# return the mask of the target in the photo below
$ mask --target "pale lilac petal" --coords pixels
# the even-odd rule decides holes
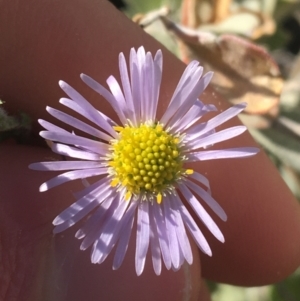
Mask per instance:
[[[94,213],[97,214],[98,219],[93,223],[89,223],[90,228],[89,231],[83,240],[80,247],[81,250],[85,250],[91,246],[92,244],[93,246],[91,252],[91,262],[93,263],[97,263],[98,257],[98,253],[99,249],[97,248],[96,247],[101,233],[104,225],[108,217],[110,212],[116,207],[115,200],[116,195],[111,195],[110,197],[106,198],[104,202],[99,206],[97,211]]]
[[[101,239],[101,237],[104,233],[106,224],[107,224],[112,217],[113,214],[117,209],[121,201],[120,195],[118,195],[113,201],[110,207],[106,210],[105,214],[102,219],[102,223],[98,230],[97,237],[95,240],[93,245],[91,259],[92,263],[96,263],[100,264],[104,259],[103,257],[107,258],[105,257],[109,254],[105,254],[107,249],[107,247],[106,242]]]
[[[131,121],[134,126],[138,125],[136,123],[134,111],[134,107],[132,95],[131,88],[130,80],[129,79],[127,66],[124,54],[122,53],[120,53],[119,58],[119,66],[120,74],[123,90],[125,97],[125,99],[129,109],[129,112],[133,112],[132,113]]]
[[[180,268],[181,267],[176,268],[172,265],[171,269],[172,267],[172,271],[177,272]]]
[[[75,147],[73,147],[66,145],[57,143],[53,143],[52,148],[51,146],[52,151],[61,155],[62,155],[74,158],[86,160],[101,161],[99,154],[97,154],[87,151],[82,150]]]
[[[55,132],[70,133],[64,129],[61,128],[55,125],[54,125],[51,123],[42,119],[39,119],[38,121],[40,125],[46,129],[46,130]]]
[[[176,197],[172,195],[171,194],[171,199],[170,203],[172,211],[175,217],[176,223],[176,233],[177,235],[180,248],[184,257],[189,264],[192,264],[193,260],[193,257],[191,248],[189,240],[187,234],[185,230],[185,227],[180,213],[173,201]],[[180,264],[181,266],[182,262],[180,259]]]
[[[152,206],[153,206],[153,214],[155,223],[157,227],[157,230],[160,247],[162,254],[163,260],[167,269],[169,270],[170,269],[172,264],[171,261],[171,257],[169,247],[168,236],[165,221],[162,210],[162,206],[154,202]]]
[[[62,133],[45,131],[41,131],[40,136],[44,138],[52,141],[64,143],[66,144],[79,145],[91,151],[105,156],[108,153],[109,145],[98,141],[92,140],[88,138],[82,137],[69,133]]]
[[[209,112],[216,111],[216,110],[215,106],[204,105],[199,99],[182,118],[177,120],[174,124],[170,127],[171,133],[176,133],[184,131],[184,132],[195,123],[202,117]]]
[[[111,91],[111,92],[115,99],[118,106],[122,112],[125,118],[122,122],[124,123],[122,124],[127,124],[127,119],[131,120],[134,114],[133,115],[133,111],[130,112],[126,103],[123,93],[119,84],[115,78],[114,76],[110,76],[107,80],[107,83]]]
[[[71,116],[61,111],[52,108],[47,106],[46,109],[50,114],[59,120],[66,123],[70,125],[74,128],[76,128],[84,132],[100,139],[102,139],[106,141],[109,141],[113,138],[103,132],[98,130],[91,126],[83,122],[78,119]]]
[[[40,192],[46,191],[52,188],[72,180],[79,179],[96,176],[100,175],[105,174],[108,172],[108,168],[96,168],[98,169],[93,169],[79,170],[67,172],[59,175],[42,184],[40,187]]]
[[[209,145],[213,145],[220,142],[228,140],[241,134],[247,130],[248,129],[244,126],[237,126],[229,128],[228,128],[212,134],[203,138],[199,137],[196,141],[196,139],[189,143],[187,147],[190,149],[188,150],[194,150],[205,147]]]
[[[207,203],[210,208],[219,216],[221,220],[225,221],[227,220],[227,216],[225,212],[220,205],[216,202],[214,198],[213,199],[209,193],[208,193],[198,185],[188,180],[186,181],[186,185],[196,193],[201,199]]]
[[[143,201],[138,205],[137,224],[136,250],[135,259],[136,272],[138,276],[141,275],[144,269],[145,264],[146,256],[148,250],[150,234],[149,223],[149,206],[148,202],[143,202]]]
[[[97,187],[86,194],[64,210],[54,219],[52,223],[56,226],[65,223],[66,221],[71,219],[81,211],[85,208],[92,203],[100,204],[106,198],[113,192],[110,186],[108,186],[106,182],[102,181],[103,183],[102,184],[97,186]],[[100,194],[102,194],[100,198],[99,197]]]
[[[125,114],[124,110],[126,107],[126,103],[125,98],[122,91],[120,86],[115,77],[111,75],[111,76],[108,77],[107,82],[112,94],[120,107]]]
[[[193,237],[196,243],[200,249],[201,250],[206,254],[212,257],[212,253],[210,248],[205,238],[200,230],[194,220],[185,207],[178,196],[177,195],[175,199],[174,197],[174,205],[177,206],[177,210],[179,210],[181,214],[181,216],[187,228]]]
[[[190,77],[198,67],[199,66],[199,62],[195,60],[194,60],[190,62],[185,69],[174,92],[171,100],[169,106],[171,105],[171,104],[174,100],[175,96],[179,93],[182,88],[186,83]]]
[[[104,120],[105,121],[113,128],[113,127],[118,125],[116,122],[102,112],[98,111],[98,112]],[[116,133],[115,131],[114,133]]]
[[[108,200],[109,199],[113,200],[116,196],[116,192],[114,188],[110,186],[110,181],[108,181],[105,177],[91,185],[88,182],[86,179],[82,182],[87,182],[86,184],[87,184],[86,188],[78,192],[72,194],[78,199],[80,199],[89,193],[93,191],[103,184],[104,183],[109,187],[108,191],[112,193],[111,194],[110,198],[102,198],[103,200],[102,204]],[[89,224],[92,218],[93,219],[94,219],[100,207],[99,205],[99,207],[88,219],[84,226],[76,232],[75,237],[79,239],[81,239],[90,231],[84,232],[83,228],[84,229],[85,229],[88,223]],[[97,217],[96,220],[100,220]]]
[[[151,104],[153,101],[153,91],[154,71],[153,60],[152,56],[150,52],[146,53],[146,58],[144,66],[142,70],[143,97],[142,96],[141,103],[141,119],[145,121],[150,121],[151,119]]]
[[[125,214],[124,217],[120,223],[120,227],[122,228],[122,231],[119,239],[114,258],[113,264],[113,268],[114,270],[118,269],[121,265],[123,261],[128,248],[128,246],[132,230],[135,216],[134,213],[138,204],[137,200],[136,202],[132,202],[129,208]]]
[[[153,209],[154,211],[153,205],[150,205],[149,208],[150,229],[150,239],[151,251],[153,267],[154,270],[157,276],[161,274],[162,265],[161,258],[161,253],[159,241],[158,237],[157,226],[154,218],[154,214]]]
[[[115,255],[113,263],[113,270],[117,270],[121,265],[125,257],[128,247],[131,234],[133,226],[134,220],[134,216],[132,216],[131,220],[125,226],[122,232],[122,235],[119,241],[117,246]]]
[[[99,180],[92,184],[89,184],[89,183],[86,178],[82,179],[81,180],[85,186],[85,188],[79,191],[73,193],[73,194],[76,199],[80,199],[81,198],[92,191],[96,188],[104,183],[109,187],[110,187],[113,189],[110,184],[112,180],[112,176],[105,175]]]
[[[183,105],[185,106],[185,102],[186,100],[192,92],[197,84],[201,76],[203,71],[203,67],[189,68],[190,65],[188,65],[187,68],[190,71],[184,76],[183,74],[184,81],[180,80],[180,81],[175,91],[168,107],[161,119],[161,123],[165,125],[168,124],[169,121],[180,108],[180,111]],[[198,95],[196,95],[192,103],[186,110],[186,111],[194,104],[196,100]],[[180,89],[177,88],[180,86]],[[169,125],[172,126],[172,124]],[[194,63],[189,63],[192,64]]]
[[[145,62],[146,57],[146,53],[144,47],[142,46],[140,46],[137,51],[137,62],[140,70],[142,68]]]
[[[91,186],[91,185],[87,179],[81,179],[81,181],[85,188],[86,187],[87,188]]]
[[[145,77],[145,69],[147,68],[146,63],[146,54],[145,50],[143,46],[142,46],[137,49],[136,57],[137,70],[138,78],[134,81],[139,82],[139,91],[140,99],[138,100],[140,104],[140,122],[142,122],[146,121],[145,118],[145,100],[144,98],[147,91],[146,90],[147,88],[146,83],[147,85],[147,80]]]
[[[121,229],[119,225],[121,221],[124,217],[124,214],[129,204],[129,202],[124,200],[123,196],[122,195],[119,199],[119,204],[118,206],[111,216],[107,221],[102,230],[102,233],[99,239],[102,243],[101,253],[102,253],[99,259],[98,258],[98,263],[102,263],[107,257],[111,251],[116,242],[119,237],[119,232],[120,234]]]
[[[208,121],[207,122],[196,125],[189,129],[186,133],[189,138],[189,140],[193,140],[196,139],[212,129],[214,129],[220,125],[234,117],[244,110],[246,106],[246,103],[241,103],[232,107],[212,118]]]
[[[157,237],[155,237],[155,235],[151,230],[150,237],[151,248],[152,258],[153,268],[155,272],[155,274],[159,276],[161,273],[162,266],[161,259],[161,254],[158,239],[157,241]]]
[[[210,231],[219,241],[223,242],[225,241],[224,237],[222,233],[217,225],[209,215],[204,208],[196,198],[187,187],[187,186],[183,184],[179,184],[179,188],[184,197],[193,209],[197,215],[204,224]]]
[[[97,198],[100,194],[99,190],[96,194],[91,197],[91,201],[85,205],[83,206],[85,207],[75,208],[74,206],[74,209],[68,208],[68,210],[65,210],[64,213],[70,215],[70,217],[66,218],[63,222],[59,223],[57,223],[57,226],[54,219],[53,223],[55,225],[56,225],[53,231],[54,234],[60,233],[73,225],[85,216],[99,205]],[[89,198],[85,198],[83,199],[87,199]],[[62,219],[59,217],[58,215],[59,219]]]
[[[131,48],[130,51],[129,65],[130,71],[130,76],[131,86],[132,98],[133,102],[135,119],[137,123],[137,125],[139,125],[140,119],[140,101],[139,101],[141,97],[140,86],[140,81],[138,72],[137,59],[136,53],[134,48]]]
[[[195,139],[191,139],[191,136],[185,136],[183,140],[184,141],[185,149],[182,151],[188,151],[189,148],[188,147],[190,144],[194,142],[197,143],[198,139],[200,139],[200,138]],[[201,140],[202,139],[211,135],[217,132],[215,131],[217,130],[213,129],[207,132],[202,135],[201,136]],[[207,145],[202,148],[206,149],[212,146],[213,145]]]
[[[126,118],[119,104],[112,94],[105,88],[99,83],[87,75],[83,74],[80,75],[81,78],[84,82],[86,84],[92,89],[105,98],[110,104],[114,110],[117,114],[120,120],[123,124],[126,124]]]
[[[213,73],[211,72],[207,72],[203,77],[199,79],[197,83],[193,89],[191,89],[187,95],[184,94],[183,93],[181,97],[183,102],[180,105],[178,110],[177,111],[168,122],[167,125],[168,127],[172,127],[173,124],[177,122],[177,120],[181,119],[197,101],[197,97],[202,93],[207,86],[211,79],[213,75]],[[202,75],[202,71],[201,69],[201,73]]]
[[[60,103],[76,112],[89,120],[98,126],[102,129],[108,132],[112,137],[116,138],[117,134],[113,128],[113,127],[117,125],[114,121],[101,112],[97,111],[101,117],[101,120],[97,119],[95,119],[87,112],[82,108],[74,101],[67,98],[61,98],[59,101]],[[103,121],[100,124],[99,121]],[[112,128],[110,130],[109,126],[110,127]]]
[[[179,268],[178,268],[179,270],[184,263],[186,259],[185,258],[184,253],[183,255],[183,251],[180,245],[179,248]],[[179,243],[179,238],[178,241]]]
[[[187,161],[185,162],[190,162],[201,161],[218,159],[237,158],[249,157],[254,155],[258,153],[260,149],[253,147],[242,147],[240,148],[235,148],[219,150],[204,151],[194,152],[187,155]]]
[[[115,136],[115,132],[111,126],[95,108],[80,94],[74,89],[66,83],[62,81],[59,81],[59,85],[70,98],[80,106],[85,113],[84,114],[88,116],[88,119],[92,120],[102,128],[114,137]]]
[[[139,75],[138,61],[137,54],[134,48],[131,48],[130,53],[130,65],[129,63],[130,68],[130,72],[131,84],[133,101],[135,118],[137,122],[137,125],[139,125],[141,120],[140,119],[140,100],[142,96],[141,91],[141,79]]]
[[[179,250],[179,246],[177,238],[176,231],[177,224],[175,220],[174,215],[170,207],[169,195],[168,197],[168,195],[164,197],[163,203],[165,216],[165,220],[168,237],[169,243],[169,247],[172,263],[172,265],[176,268],[180,267],[179,266],[179,261],[180,257]]]
[[[154,121],[156,116],[157,106],[159,98],[159,94],[161,82],[162,74],[162,61],[163,59],[161,50],[158,50],[154,58],[153,66],[154,68],[153,85],[152,83],[153,89],[153,95],[152,100],[150,104],[150,118],[153,122]]]
[[[207,191],[206,192],[210,194],[211,194],[211,191],[209,181],[206,177],[199,173],[194,171],[193,174],[189,175],[189,178],[193,178],[194,179],[200,183],[205,187]]]
[[[95,213],[92,214],[86,222],[83,227],[76,232],[75,237],[79,239],[83,239],[82,244],[81,242],[80,248],[81,250],[85,250],[91,246],[99,236],[101,232],[105,215],[108,209],[109,209],[113,202],[116,196],[115,195],[111,195],[111,196],[105,199],[99,206]]]
[[[140,52],[140,49],[138,49],[137,57],[138,59],[138,68],[140,84],[140,90],[141,94],[140,101],[140,118],[141,122],[148,120],[146,116],[147,105],[149,95],[147,95],[148,90],[147,88],[148,82],[146,78],[146,72],[149,71],[149,66],[147,66],[147,63],[145,51]],[[151,77],[151,75],[148,76]]]
[[[41,162],[30,164],[29,167],[30,169],[37,170],[45,171],[50,170],[55,171],[66,170],[87,169],[100,167],[98,168],[104,168],[103,163],[86,161],[52,161],[50,162]]]

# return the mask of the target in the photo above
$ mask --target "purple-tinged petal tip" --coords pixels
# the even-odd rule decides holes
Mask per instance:
[[[48,188],[47,184],[43,183],[39,188],[40,193],[41,192],[44,192],[48,190]]]

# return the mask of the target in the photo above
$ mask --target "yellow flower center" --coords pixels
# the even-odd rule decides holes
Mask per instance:
[[[173,187],[173,183],[177,180],[184,174],[191,174],[193,170],[184,170],[182,167],[183,163],[183,159],[180,153],[179,139],[163,130],[163,127],[159,124],[149,125],[143,124],[138,127],[127,126],[114,128],[119,132],[120,138],[112,143],[112,156],[108,164],[112,167],[112,172],[114,177],[111,183],[112,186],[120,185],[126,188],[126,193],[125,197],[127,200],[131,198],[132,194],[138,195],[139,194],[145,195],[149,199],[156,198],[157,202],[161,204],[163,192]]]

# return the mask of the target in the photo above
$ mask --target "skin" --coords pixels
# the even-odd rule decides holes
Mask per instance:
[[[35,136],[41,129],[35,120],[42,118],[59,125],[45,110],[46,105],[61,109],[57,99],[65,96],[56,83],[62,78],[74,87],[102,112],[115,119],[115,115],[107,102],[83,84],[78,75],[83,72],[104,84],[109,75],[119,76],[117,59],[120,51],[128,57],[130,48],[142,46],[153,53],[162,48],[164,59],[163,80],[160,97],[159,116],[164,112],[185,66],[171,54],[118,11],[105,0],[28,1],[2,0],[0,4],[0,28],[5,29],[0,31],[0,98],[6,102],[5,107],[9,113],[26,112],[33,120],[33,138],[30,146],[17,145],[13,142],[1,144],[0,153],[0,179],[0,299],[7,300],[114,300],[211,300],[202,278],[245,286],[262,285],[279,281],[291,274],[300,264],[300,210],[298,204],[262,150],[256,157],[245,159],[212,161],[193,164],[193,168],[209,178],[214,197],[228,214],[228,220],[225,224],[212,215],[224,234],[226,241],[224,245],[217,241],[199,224],[213,251],[213,257],[204,256],[193,244],[194,260],[193,266],[185,266],[177,272],[163,270],[162,275],[158,278],[152,270],[151,262],[148,256],[144,275],[137,277],[134,270],[134,241],[132,241],[124,262],[119,271],[111,271],[112,256],[100,265],[91,265],[89,251],[81,252],[74,236],[77,226],[53,237],[51,222],[56,215],[74,201],[72,194],[83,186],[78,182],[68,183],[44,193],[38,191],[39,185],[56,174],[28,170],[27,166],[33,162],[60,159],[47,148],[41,139]],[[216,149],[221,148],[256,145],[248,133],[234,139],[217,145]],[[209,87],[200,97],[204,102],[213,103],[221,110],[227,109],[227,104]],[[226,123],[226,127],[239,124],[238,119]]]

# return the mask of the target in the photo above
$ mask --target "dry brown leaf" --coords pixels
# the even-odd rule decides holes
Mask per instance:
[[[181,24],[189,28],[206,30],[207,29],[213,32],[217,32],[222,33],[226,32],[237,33],[252,39],[257,39],[265,35],[270,35],[274,33],[276,28],[276,24],[273,18],[268,11],[263,10],[264,5],[261,6],[261,10],[253,10],[248,8],[242,4],[238,4],[232,5],[232,0],[183,0],[181,10]],[[246,15],[248,19],[251,18],[252,22],[245,22]]]
[[[161,17],[165,17],[166,16],[170,13],[170,9],[166,6],[164,6],[156,10],[151,11],[145,14],[140,13],[135,15],[132,17],[132,21],[136,23],[143,28],[148,26],[150,25]]]
[[[226,98],[230,102],[234,104],[242,102],[248,102],[246,112],[250,114],[265,114],[278,106],[279,98],[283,84],[278,67],[265,49],[259,46],[233,35],[222,35],[218,37],[210,33],[192,30],[174,23],[165,18],[161,18],[163,22],[168,29],[174,33],[177,38],[181,41],[180,47],[183,55],[182,58],[187,63],[193,59],[199,60],[206,71],[213,70],[215,74],[212,80],[212,84],[216,90]]]
[[[213,8],[214,8],[212,21],[213,23],[217,23],[222,21],[227,18],[230,13],[230,7],[232,0],[214,0],[214,4]]]
[[[183,0],[181,8],[181,23],[191,28],[196,28],[203,24],[212,23],[216,23],[221,21],[227,18],[230,12],[229,10],[232,0]]]

